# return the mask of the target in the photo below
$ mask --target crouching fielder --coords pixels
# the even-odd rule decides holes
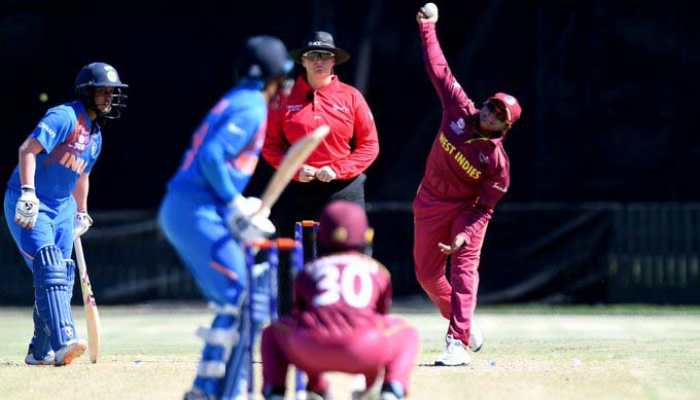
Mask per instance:
[[[363,253],[372,236],[364,210],[356,204],[345,201],[336,201],[327,206],[320,218],[319,245],[320,258],[305,266],[294,280],[294,305],[292,314],[267,327],[263,332],[261,346],[263,362],[263,394],[266,399],[284,399],[287,365],[294,364],[308,375],[307,399],[328,399],[328,383],[323,377],[324,372],[341,372],[365,375],[367,387],[372,386],[379,373],[384,371],[381,399],[403,399],[409,386],[409,378],[417,355],[419,342],[417,331],[399,317],[387,315],[391,304],[391,286],[389,273],[380,263]]]
[[[414,220],[414,256],[417,279],[444,317],[450,320],[446,338],[446,350],[435,362],[439,365],[463,365],[471,362],[465,350],[467,346],[475,351],[480,348],[481,337],[472,325],[479,280],[478,269],[482,244],[494,207],[509,188],[509,161],[503,145],[506,134],[521,115],[521,107],[513,96],[503,93],[497,93],[488,99],[479,110],[475,107],[453,75],[443,54],[436,33],[437,7],[429,2],[417,14],[424,60],[428,75],[439,97],[443,110],[440,128],[427,160],[425,172],[413,204]],[[451,255],[451,274],[449,282],[446,276],[446,255]]]
[[[267,217],[256,214],[261,205],[260,199],[241,196],[254,171],[264,139],[268,100],[276,94],[292,65],[285,46],[279,39],[267,36],[258,36],[248,39],[240,56],[239,72],[243,78],[212,108],[194,134],[191,148],[185,155],[181,168],[170,181],[159,212],[159,225],[193,276],[204,296],[213,304],[216,314],[210,328],[198,331],[205,343],[192,390],[185,394],[185,399],[242,399],[247,393],[247,376],[250,362],[246,360],[246,344],[250,330],[245,325],[249,319],[242,315],[248,307],[241,307],[247,296],[247,270],[242,246],[246,242],[274,233],[275,228]]]

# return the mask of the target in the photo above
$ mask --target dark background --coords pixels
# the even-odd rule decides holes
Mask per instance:
[[[424,162],[440,121],[440,106],[422,66],[415,14],[422,1],[327,1],[237,3],[209,7],[208,15],[152,16],[52,16],[24,13],[0,17],[2,140],[0,174],[6,180],[17,162],[17,148],[49,107],[72,99],[72,84],[79,67],[94,60],[112,63],[130,88],[129,108],[124,119],[104,128],[104,150],[92,175],[90,209],[155,209],[201,117],[232,84],[232,64],[236,47],[248,35],[266,33],[280,36],[291,48],[299,47],[309,30],[319,28],[334,33],[338,45],[354,53],[350,62],[336,69],[341,79],[362,89],[374,113],[379,130],[381,153],[368,172],[368,201],[410,201],[422,174]],[[512,165],[512,189],[503,202],[564,201],[694,201],[700,197],[695,165],[700,149],[694,118],[697,113],[698,29],[689,8],[680,2],[589,1],[566,4],[552,1],[438,1],[441,15],[437,28],[445,53],[463,87],[478,104],[495,91],[507,91],[520,99],[524,114],[505,143]],[[45,104],[38,100],[42,91],[50,97]]]
[[[690,5],[677,1],[437,1],[441,13],[437,31],[451,68],[470,97],[478,104],[496,91],[510,92],[520,100],[524,113],[504,143],[510,156],[512,184],[489,227],[480,265],[480,303],[529,302],[579,303],[646,302],[665,304],[700,304],[700,198],[696,164],[700,154],[700,139],[695,126],[700,64],[698,26]],[[156,225],[155,213],[169,178],[174,172],[201,118],[232,85],[234,53],[248,35],[276,34],[292,49],[300,46],[310,30],[323,29],[333,33],[337,44],[353,53],[352,60],[336,69],[342,80],[361,89],[373,111],[379,131],[381,155],[368,171],[367,192],[369,219],[377,232],[373,254],[390,269],[397,296],[422,294],[413,271],[411,201],[423,172],[425,160],[438,128],[442,110],[423,68],[415,15],[422,2],[393,0],[197,3],[179,15],[166,15],[172,4],[162,5],[159,15],[128,15],[122,4],[103,3],[111,11],[88,16],[67,12],[62,16],[17,11],[0,13],[0,108],[1,118],[0,177],[7,179],[17,162],[17,148],[49,107],[73,99],[73,81],[80,67],[95,60],[113,64],[129,87],[129,107],[123,119],[103,129],[104,149],[91,177],[90,210],[97,224],[82,238],[89,256],[91,280],[99,303],[137,302],[158,299],[193,299],[201,295]],[[7,230],[0,229],[0,264],[5,278],[0,284],[0,302],[32,304],[31,272],[22,263]],[[260,192],[272,170],[262,161],[250,186],[252,195]],[[9,2],[24,5],[50,4],[44,1]],[[41,103],[40,93],[47,93],[50,101]]]

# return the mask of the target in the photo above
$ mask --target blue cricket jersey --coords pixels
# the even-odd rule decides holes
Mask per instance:
[[[42,203],[53,206],[67,200],[70,196],[81,173],[90,173],[101,151],[102,143],[101,131],[99,125],[91,120],[86,110],[80,101],[73,101],[49,109],[30,135],[42,145],[45,150],[37,155],[35,177],[36,195]],[[8,188],[18,191],[22,190],[19,176],[19,165],[14,170],[8,182]]]
[[[168,190],[189,193],[209,193],[223,203],[227,203],[244,190],[254,172],[264,140],[267,115],[267,105],[261,91],[264,83],[258,80],[243,80],[231,90],[211,109],[193,135],[191,148],[186,152],[180,168],[174,177],[168,183]]]

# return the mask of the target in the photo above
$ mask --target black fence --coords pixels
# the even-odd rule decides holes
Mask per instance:
[[[479,303],[484,304],[527,302],[568,303],[625,303],[700,304],[700,204],[635,204],[595,203],[570,205],[562,204],[510,204],[499,207],[489,227],[482,255]],[[98,304],[128,303],[155,300],[180,300],[200,298],[198,289],[157,227],[153,211],[114,211],[94,214],[96,225],[83,238],[89,271]],[[415,278],[412,258],[413,230],[410,203],[375,203],[368,206],[370,221],[377,231],[373,255],[391,270],[396,296],[408,296],[423,293]],[[0,250],[3,278],[0,282],[0,304],[30,304],[33,300],[32,278],[29,269],[24,265],[6,228],[0,230]],[[80,298],[77,286],[75,299]]]

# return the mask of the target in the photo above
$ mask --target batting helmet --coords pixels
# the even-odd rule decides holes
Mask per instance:
[[[254,79],[266,81],[285,76],[290,72],[293,66],[293,62],[291,61],[286,47],[282,41],[275,37],[262,35],[250,37],[246,42],[238,58],[237,69],[238,75]]]
[[[97,113],[99,117],[114,119],[121,117],[121,109],[126,108],[126,102],[127,96],[125,92],[128,87],[127,84],[122,83],[115,68],[108,64],[100,62],[94,62],[82,67],[77,76],[75,82],[75,88],[76,94],[86,107]],[[114,88],[110,109],[105,112],[101,112],[95,104],[94,100],[95,88],[103,88],[108,87]]]

